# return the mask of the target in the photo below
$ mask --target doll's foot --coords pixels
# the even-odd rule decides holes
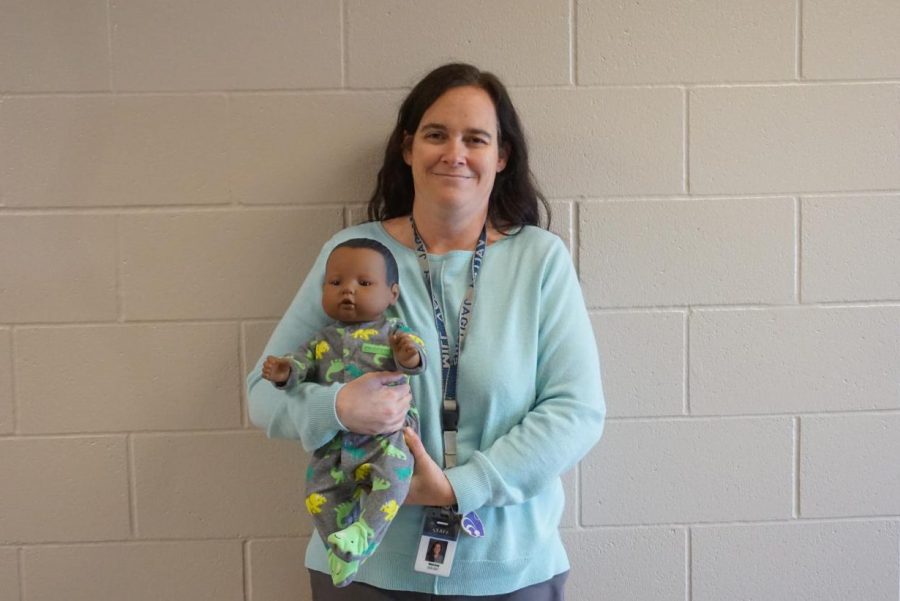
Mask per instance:
[[[370,546],[369,538],[374,536],[374,532],[361,517],[360,519],[342,530],[335,532],[328,536],[327,541],[333,547],[335,554],[346,558],[350,560],[361,557],[366,556]]]
[[[339,587],[344,587],[350,584],[359,567],[359,561],[345,561],[336,555],[330,548],[327,553],[328,561],[334,586]]]

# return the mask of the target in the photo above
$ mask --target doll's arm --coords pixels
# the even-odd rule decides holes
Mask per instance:
[[[426,365],[426,358],[423,341],[407,327],[398,321],[393,326],[390,333],[389,340],[395,362],[400,370],[410,375],[422,373]]]

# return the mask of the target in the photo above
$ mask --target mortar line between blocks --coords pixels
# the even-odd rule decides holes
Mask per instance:
[[[796,40],[795,51],[795,77],[802,82],[803,79],[803,66],[802,61],[803,55],[802,51],[803,43],[803,0],[797,0],[796,9],[795,36]]]
[[[113,223],[115,246],[115,254],[114,258],[115,264],[115,285],[116,307],[116,318],[115,323],[120,324],[124,324],[126,320],[124,311],[123,272],[122,259],[124,255],[124,242],[122,239],[121,215],[114,213]]]
[[[245,539],[242,542],[242,557],[243,579],[242,579],[244,599],[246,601],[250,601],[252,588],[249,552],[249,541]]]
[[[131,535],[134,540],[138,539],[139,535],[138,515],[137,508],[136,477],[134,445],[134,437],[130,432],[126,437],[126,450],[129,503],[129,512]]]
[[[569,18],[568,22],[569,30],[569,80],[570,84],[577,87],[578,82],[577,73],[577,0],[569,0]]]
[[[691,601],[693,592],[692,549],[692,527],[687,527],[685,534],[685,597],[686,601]]]
[[[572,235],[572,252],[573,262],[580,281],[581,276],[580,269],[581,247],[580,243],[581,231],[581,204],[577,201],[573,201],[572,210],[572,221],[570,224]]]
[[[25,549],[21,545],[17,550],[17,568],[19,601],[25,601],[25,564],[24,557]]]
[[[801,433],[801,420],[800,416],[795,416],[793,420],[794,439],[793,444],[793,466],[794,475],[792,484],[793,490],[793,502],[792,511],[794,519],[798,519],[801,517],[800,513],[801,509],[800,504],[800,455]]]
[[[795,246],[794,257],[795,279],[794,283],[795,289],[795,296],[797,304],[802,304],[802,235],[802,206],[803,204],[801,196],[795,198],[795,213],[794,217],[795,221],[794,227],[795,235]]]
[[[114,94],[116,93],[116,88],[114,75],[113,52],[113,44],[112,40],[113,36],[113,29],[111,13],[112,11],[112,0],[106,0],[106,15],[107,51],[107,80],[110,91]]]
[[[244,428],[249,428],[249,400],[247,397],[247,391],[244,382],[244,378],[249,371],[249,367],[245,360],[247,352],[246,329],[243,322],[237,322],[238,332],[238,364],[240,371],[238,375],[239,399],[240,422]]]
[[[15,358],[17,354],[16,333],[17,327],[13,325],[10,329],[10,338],[8,348],[10,356],[10,391],[12,396],[11,403],[11,419],[12,433],[15,435],[19,433],[18,414],[18,401],[16,371],[16,363]]]
[[[683,125],[684,129],[683,136],[683,181],[684,193],[689,196],[691,192],[690,185],[690,87],[685,87],[683,91],[684,110],[683,111]]]
[[[683,396],[683,409],[685,415],[691,415],[690,382],[690,326],[692,313],[692,309],[688,308],[683,317],[683,326],[684,330],[683,339],[684,348],[682,392]]]
[[[341,73],[341,88],[345,90],[348,86],[347,82],[348,60],[348,44],[349,10],[347,6],[347,0],[341,0],[339,4],[340,30],[340,37],[341,55],[340,59]]]

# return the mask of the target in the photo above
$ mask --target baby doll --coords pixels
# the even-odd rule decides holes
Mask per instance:
[[[261,375],[279,387],[289,388],[303,381],[323,383],[347,382],[370,371],[402,371],[407,374],[419,374],[425,369],[424,342],[396,318],[385,318],[382,313],[399,298],[398,269],[394,257],[385,246],[375,240],[358,238],[346,241],[335,247],[327,261],[323,285],[322,304],[325,313],[337,322],[324,327],[305,347],[286,357],[267,356]],[[374,551],[407,495],[413,468],[412,456],[405,443],[402,431],[381,435],[368,435],[340,431],[329,443],[315,451],[306,474],[306,506],[322,539],[326,543],[333,581],[336,586],[346,586],[351,582],[361,563]],[[413,405],[405,422],[418,432],[418,413]]]

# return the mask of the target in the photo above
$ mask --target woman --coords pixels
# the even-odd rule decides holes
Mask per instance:
[[[393,594],[393,590],[461,597],[517,594],[505,599],[561,599],[568,563],[557,528],[565,504],[559,476],[581,459],[600,437],[605,413],[595,342],[571,260],[561,240],[537,226],[542,198],[532,182],[523,130],[505,88],[497,78],[470,65],[452,64],[437,68],[416,85],[402,104],[368,210],[371,222],[339,232],[325,247],[262,355],[290,353],[328,320],[319,306],[324,259],[335,245],[353,236],[374,238],[392,250],[399,264],[401,294],[395,314],[421,335],[433,360],[411,386],[392,386],[397,374],[367,374],[342,387],[305,384],[289,395],[260,382],[259,365],[248,378],[251,419],[271,436],[299,438],[308,452],[328,442],[340,428],[368,434],[400,429],[413,394],[420,413],[421,437],[406,433],[416,465],[408,496],[380,547],[361,568],[355,583],[342,590],[330,589],[324,545],[313,535],[306,557],[315,599],[415,599],[417,595]],[[426,506],[454,506],[460,515],[478,513],[485,536],[460,535],[447,578],[414,570]],[[445,446],[441,423],[458,419],[455,455]],[[444,412],[444,397],[458,398],[457,412]],[[442,346],[435,306],[444,316],[445,342]],[[456,352],[461,330],[465,333],[461,352]]]

